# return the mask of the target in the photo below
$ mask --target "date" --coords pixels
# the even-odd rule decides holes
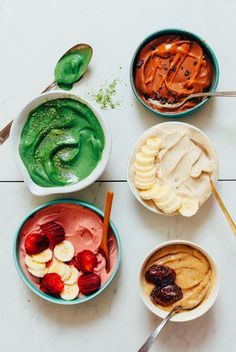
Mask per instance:
[[[152,265],[145,273],[145,277],[147,281],[151,283],[157,285],[155,286],[161,287],[169,285],[175,282],[176,275],[175,271],[171,268],[167,266],[159,265]]]

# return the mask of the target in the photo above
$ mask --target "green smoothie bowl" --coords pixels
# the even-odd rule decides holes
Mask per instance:
[[[104,291],[109,285],[118,271],[121,258],[121,245],[117,229],[110,220],[108,239],[109,264],[107,269],[106,260],[99,248],[102,236],[104,213],[92,204],[74,199],[61,199],[48,202],[31,211],[21,224],[15,236],[13,250],[14,262],[18,273],[23,281],[35,294],[49,302],[64,305],[72,305],[85,302],[94,298]]]
[[[143,40],[136,50],[131,61],[130,74],[131,85],[135,96],[140,103],[147,109],[157,115],[166,118],[180,118],[198,110],[210,99],[208,98],[197,98],[189,100],[179,107],[172,109],[165,108],[165,104],[172,104],[179,103],[191,94],[209,91],[215,91],[217,87],[219,79],[219,66],[215,55],[213,51],[205,41],[195,34],[181,29],[165,29],[153,33]]]
[[[39,95],[29,103],[25,107],[14,121],[11,130],[11,146],[13,157],[29,190],[35,195],[40,196],[59,193],[67,193],[82,190],[97,180],[103,172],[109,160],[111,148],[111,137],[107,126],[104,120],[91,104],[80,97],[69,93],[55,91]]]

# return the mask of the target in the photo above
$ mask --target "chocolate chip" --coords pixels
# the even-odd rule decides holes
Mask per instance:
[[[182,65],[181,67],[180,67],[182,71],[183,69]]]
[[[189,75],[188,80],[190,80],[190,76]]]
[[[173,60],[171,57],[169,60],[170,64]]]
[[[168,100],[164,97],[161,97],[160,102],[161,104],[165,105],[167,101]]]
[[[152,51],[156,50],[156,46],[153,44],[151,44],[151,50],[154,50]]]
[[[154,92],[151,97],[151,99],[160,101],[162,97],[161,96],[158,92]]]
[[[193,65],[196,65],[197,64],[197,60],[194,60],[193,63]]]
[[[172,69],[175,73],[176,69],[176,65],[173,65]]]
[[[146,93],[144,93],[144,97],[147,101],[149,99],[149,95]]]
[[[144,61],[145,60],[139,59],[136,64],[136,67],[139,68],[143,65]]]
[[[186,70],[184,74],[184,76],[187,76],[185,77],[189,76],[191,72],[188,70]]]
[[[163,63],[165,64],[162,64],[163,69],[166,71],[167,71],[168,67],[167,68],[167,64]]]
[[[202,57],[203,60],[206,60],[207,58],[208,57],[204,54]]]

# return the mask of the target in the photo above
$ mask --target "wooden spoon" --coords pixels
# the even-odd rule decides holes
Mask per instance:
[[[226,208],[219,194],[218,193],[212,180],[210,180],[211,188],[214,195],[224,214],[226,219],[231,227],[231,228],[236,236],[236,226],[234,222]]]
[[[112,191],[108,191],[107,194],[105,207],[104,216],[103,226],[102,239],[99,248],[99,252],[101,252],[104,256],[106,260],[106,271],[109,272],[110,268],[109,258],[108,243],[108,235],[110,216],[113,198],[113,193]]]

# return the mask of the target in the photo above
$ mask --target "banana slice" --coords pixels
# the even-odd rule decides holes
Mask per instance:
[[[79,271],[73,266],[71,266],[70,269],[70,276],[65,282],[64,280],[64,284],[68,285],[72,285],[76,283],[77,283],[77,282],[79,275]]]
[[[52,258],[52,252],[49,248],[45,250],[40,253],[33,255],[32,254],[32,258],[36,261],[41,263],[45,263],[51,260]]]
[[[145,190],[152,188],[155,183],[155,179],[154,177],[152,182],[148,182],[147,180],[147,182],[143,181],[144,182],[138,181],[136,178],[134,181],[135,185],[138,189],[142,189]]]
[[[139,176],[140,178],[147,177],[151,177],[156,176],[156,168],[154,167],[148,171],[141,171],[137,170],[135,173],[135,176]]]
[[[199,208],[199,204],[198,200],[185,197],[187,198],[181,198],[181,204],[178,210],[179,210],[180,214],[184,216],[189,217],[193,216],[197,212]]]
[[[162,187],[161,185],[154,197],[152,198],[156,204],[163,203],[168,200],[171,196],[172,195],[172,191],[170,187],[167,185],[163,185]]]
[[[138,165],[143,166],[149,166],[154,164],[154,157],[149,157],[145,156],[141,153],[140,152],[136,154],[135,160]]]
[[[143,172],[147,172],[151,170],[152,168],[153,170],[154,165],[152,164],[148,166],[143,166],[134,161],[134,167],[137,173],[137,171]]]
[[[172,191],[171,194],[171,196],[165,201],[161,203],[162,202],[156,202],[154,201],[158,208],[159,208],[165,213],[171,214],[172,213],[176,211],[180,206],[181,202],[181,198],[175,194],[176,193]]]
[[[37,270],[44,270],[46,268],[46,264],[44,263],[36,262],[38,261],[34,260],[32,256],[27,254],[26,255],[24,259],[25,263],[30,269]]]
[[[146,182],[153,183],[154,180],[155,182],[155,175],[153,176],[148,176],[140,174],[135,174],[135,181],[137,180],[139,182]]]
[[[62,277],[66,274],[67,266],[67,265],[60,261],[54,258],[52,263],[48,269],[48,273],[56,273],[60,275]]]
[[[62,242],[55,246],[54,250],[54,254],[57,259],[64,262],[70,261],[73,257],[75,252],[73,244],[69,241],[67,240],[62,241]]]
[[[146,145],[144,145],[143,147],[142,145],[141,152],[142,154],[147,157],[156,157],[156,156],[158,152],[157,150],[149,149],[150,148]]]
[[[157,137],[152,137],[154,138],[148,138],[146,142],[146,146],[150,149],[153,150],[158,151],[160,148],[162,141],[161,139]]]
[[[65,273],[62,277],[62,281],[64,282],[70,278],[71,272],[70,266],[65,264],[66,266]]]
[[[33,276],[41,278],[45,276],[48,272],[48,268],[47,268],[40,270],[32,269],[28,267],[28,270]]]
[[[70,285],[64,285],[64,288],[60,295],[62,299],[67,300],[72,300],[78,297],[79,292],[79,288],[77,282],[76,284]]]
[[[142,199],[146,200],[150,200],[153,199],[158,192],[160,188],[160,185],[157,183],[155,183],[152,188],[148,189],[149,190],[140,191],[139,193]]]

